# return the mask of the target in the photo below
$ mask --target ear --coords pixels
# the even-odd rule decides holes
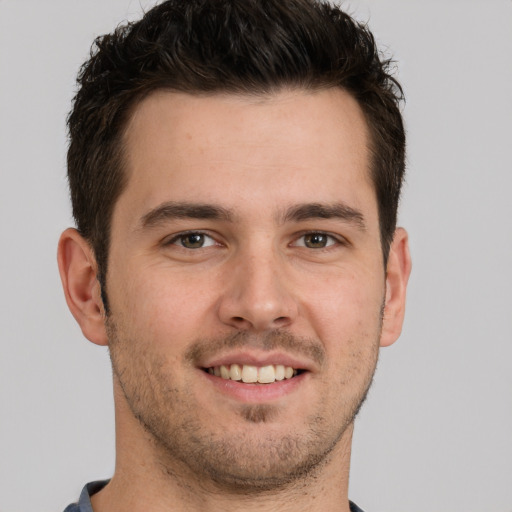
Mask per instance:
[[[58,248],[58,265],[65,296],[69,309],[80,326],[84,336],[92,342],[99,345],[108,345],[108,340],[104,323],[105,317],[99,282],[97,278],[97,265],[93,251],[89,244],[75,229],[69,228],[63,232],[60,238]]]
[[[398,338],[401,333],[405,310],[406,289],[411,269],[411,261],[408,242],[408,233],[402,228],[398,228],[395,232],[392,244],[389,252],[386,275],[386,293],[380,347],[388,346],[394,343]]]

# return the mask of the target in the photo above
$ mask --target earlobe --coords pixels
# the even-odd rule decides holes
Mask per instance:
[[[69,309],[80,326],[84,336],[92,342],[99,345],[107,345],[108,341],[104,322],[105,318],[103,304],[101,298],[100,284],[97,279],[97,266],[93,251],[88,242],[75,229],[69,228],[63,232],[60,238],[58,248],[58,262],[60,275],[66,299]]]
[[[405,311],[406,288],[412,266],[409,249],[407,232],[402,228],[398,228],[395,232],[388,259],[386,277],[386,292],[380,345],[383,347],[393,344],[398,338],[401,332]]]

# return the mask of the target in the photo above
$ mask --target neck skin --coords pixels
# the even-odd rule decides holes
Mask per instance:
[[[91,498],[94,512],[119,512],[127,510],[134,512],[162,512],[171,510],[175,512],[216,511],[233,512],[241,510],[248,512],[257,511],[295,511],[349,512],[348,487],[350,458],[353,424],[349,426],[326,461],[313,475],[309,475],[300,481],[283,489],[250,494],[233,493],[219,488],[214,483],[198,479],[179,463],[170,468],[168,460],[164,469],[154,441],[133,416],[117,383],[115,383],[114,390],[116,409],[116,466],[114,476],[107,486]]]

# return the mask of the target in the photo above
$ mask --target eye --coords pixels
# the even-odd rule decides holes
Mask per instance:
[[[183,233],[169,240],[168,245],[177,245],[182,247],[186,249],[198,249],[202,248],[216,245],[216,241],[211,237],[203,233],[197,232],[191,232],[187,233]]]
[[[313,232],[305,234],[298,239],[293,245],[300,247],[304,247],[312,249],[320,249],[328,247],[340,242],[332,236],[325,233],[319,232]]]

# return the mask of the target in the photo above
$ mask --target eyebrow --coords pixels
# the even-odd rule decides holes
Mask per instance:
[[[140,225],[144,228],[151,228],[175,219],[206,219],[233,222],[235,216],[232,211],[223,207],[210,204],[179,202],[165,202],[152,209],[141,217]],[[278,214],[278,222],[282,224],[288,222],[298,222],[317,219],[339,219],[354,224],[360,229],[364,231],[366,227],[363,214],[359,211],[343,203],[326,204],[316,203],[306,203],[291,206]]]
[[[340,202],[332,204],[309,203],[296,205],[292,206],[284,211],[280,216],[281,222],[298,222],[307,220],[322,219],[339,219],[356,225],[361,230],[366,230],[366,226],[364,216],[360,211]]]
[[[169,220],[189,218],[194,219],[208,219],[229,221],[233,221],[234,214],[228,209],[218,206],[207,204],[201,204],[181,202],[166,202],[156,207],[145,214],[141,217],[140,225],[145,228],[152,227],[162,224]]]

